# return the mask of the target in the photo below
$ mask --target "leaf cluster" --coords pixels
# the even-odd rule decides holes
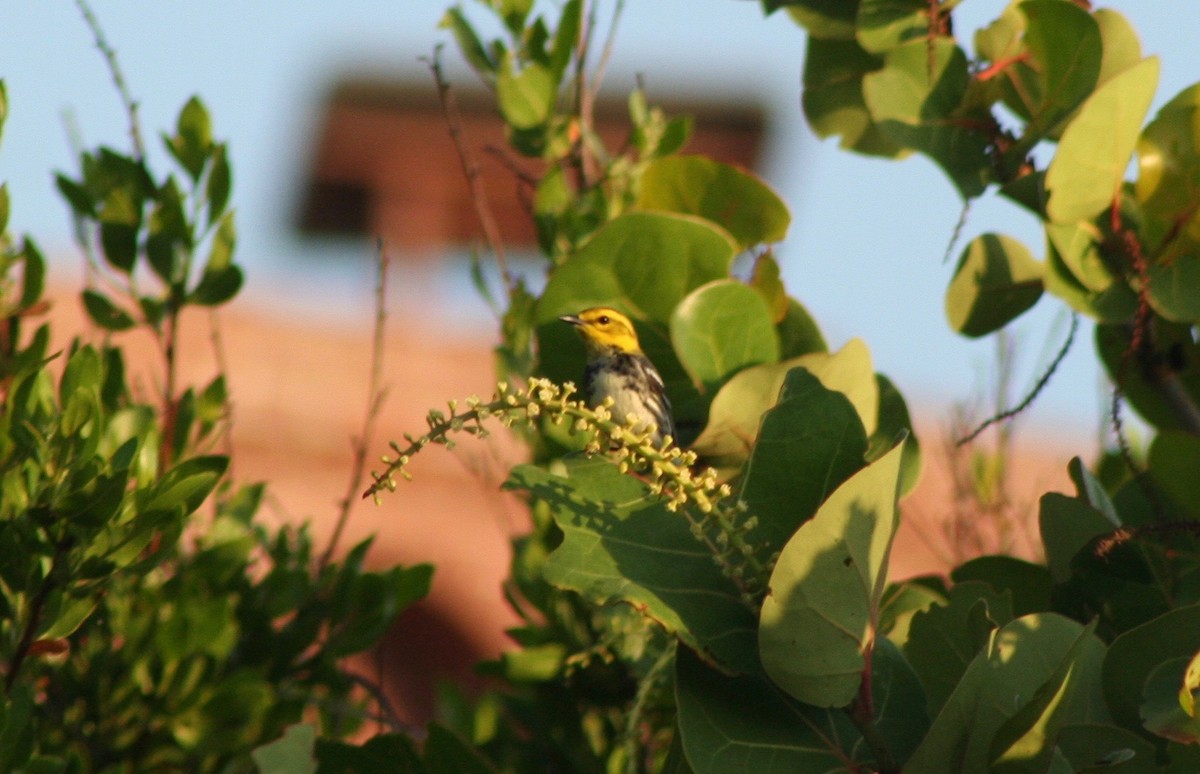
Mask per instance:
[[[208,113],[195,98],[181,110],[176,132],[163,140],[184,177],[154,175],[146,160],[107,148],[81,154],[81,176],[58,175],[97,283],[83,293],[82,304],[105,337],[98,345],[77,336],[64,351],[51,351],[50,323],[38,322],[48,306],[43,297],[44,260],[32,239],[14,239],[7,230],[8,197],[0,186],[0,600],[0,769],[7,771],[254,771],[251,751],[303,719],[315,720],[335,740],[356,730],[367,714],[359,679],[345,670],[341,660],[373,647],[404,608],[427,593],[432,569],[427,565],[368,572],[364,563],[370,540],[353,547],[341,562],[318,562],[307,527],[268,528],[256,520],[265,489],[261,484],[238,486],[229,478],[229,456],[210,453],[229,419],[223,373],[201,388],[174,384],[174,356],[179,314],[189,304],[216,308],[236,295],[243,275],[233,259],[233,214],[228,208],[231,175],[225,144],[213,141]],[[151,332],[165,353],[162,401],[149,402],[133,385],[124,350],[113,335],[136,324]],[[193,266],[193,255],[208,248],[203,266]],[[7,108],[0,82],[0,119]]]
[[[1161,430],[1151,446],[1145,476],[1095,475],[1073,460],[1074,496],[1047,494],[1039,507],[1045,566],[997,555],[968,561],[949,575],[888,584],[888,561],[900,516],[897,500],[914,482],[919,460],[901,393],[873,369],[865,346],[854,340],[832,354],[802,304],[788,297],[768,248],[787,234],[788,211],[770,189],[744,170],[667,147],[651,154],[608,153],[587,130],[586,36],[574,38],[573,79],[554,42],[588,16],[584,4],[568,3],[554,36],[528,3],[484,2],[502,21],[507,39],[485,44],[460,7],[445,17],[465,56],[495,92],[515,152],[543,161],[531,206],[548,262],[544,291],[512,293],[504,346],[520,341],[524,358],[508,357],[502,378],[530,388],[505,409],[505,388],[488,407],[532,431],[534,463],[515,468],[507,484],[529,498],[534,528],[516,543],[509,599],[526,623],[512,633],[520,648],[487,669],[508,687],[467,708],[457,701],[443,717],[500,770],[518,771],[538,759],[578,771],[992,771],[1191,770],[1199,644],[1189,635],[1195,599],[1197,507],[1187,474],[1196,458],[1195,325],[1188,271],[1193,126],[1189,88],[1143,127],[1159,72],[1123,16],[1064,0],[1015,1],[975,36],[971,55],[954,36],[954,2],[780,0],[763,6],[788,11],[809,33],[802,108],[815,131],[855,151],[897,159],[915,151],[934,159],[967,201],[995,190],[1040,219],[1047,235],[1044,260],[1005,234],[981,234],[964,248],[945,299],[951,326],[968,336],[990,335],[1032,307],[1046,291],[1100,322],[1097,350],[1133,404]],[[579,378],[585,355],[558,316],[601,304],[630,313],[643,348],[664,377],[682,443],[728,487],[731,525],[707,531],[697,503],[658,486],[663,449],[641,449],[575,404],[566,423],[535,393]],[[376,487],[418,450],[462,428],[479,435],[478,401],[465,413],[431,416],[429,434],[410,439]],[[739,576],[722,557],[730,547],[755,561]],[[752,255],[750,276],[736,276],[735,257]],[[1124,180],[1135,151],[1137,179]]]

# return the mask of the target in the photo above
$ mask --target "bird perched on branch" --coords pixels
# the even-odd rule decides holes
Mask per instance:
[[[627,316],[609,307],[588,308],[575,315],[565,315],[558,318],[575,326],[585,345],[587,361],[582,388],[588,404],[594,408],[601,405],[607,397],[612,399],[611,411],[614,419],[625,422],[630,416],[635,418],[635,429],[642,431],[654,428],[653,443],[660,446],[664,437],[676,435],[671,410],[660,374],[641,350],[635,329]]]

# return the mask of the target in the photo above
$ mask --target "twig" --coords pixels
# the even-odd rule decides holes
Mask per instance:
[[[625,6],[624,0],[617,0],[606,37],[601,56],[594,73],[590,87],[593,93],[599,90],[604,79],[614,46],[617,28]]]
[[[470,190],[472,201],[486,240],[495,257],[507,290],[511,292],[517,284],[509,270],[499,229],[487,198],[479,167],[467,146],[455,98],[448,82],[445,78],[440,59],[443,46],[439,43],[435,48],[432,57],[422,57],[433,75],[440,102],[449,132]]]
[[[1010,419],[1024,411],[1038,396],[1052,377],[1070,350],[1077,332],[1079,323],[1079,316],[1077,312],[1072,312],[1071,319],[1071,325],[1067,338],[1050,364],[1035,385],[1022,401],[1015,407],[1000,412],[987,419],[974,429],[971,433],[957,441],[955,445],[962,446],[972,441],[993,424]]]
[[[873,654],[874,644],[870,643],[863,651],[864,667],[858,695],[847,708],[847,715],[861,733],[864,741],[875,757],[875,770],[880,774],[899,774],[900,770],[888,746],[887,741],[876,723],[872,681],[873,671]]]
[[[586,65],[592,31],[595,24],[596,7],[594,3],[580,14],[575,62],[576,107],[579,120],[579,165],[578,169],[580,189],[589,189],[596,175],[595,161],[589,149],[588,139],[592,134],[594,123],[594,93],[588,82]]]
[[[360,435],[351,439],[352,455],[352,469],[345,494],[339,502],[339,510],[334,529],[327,546],[318,563],[318,573],[330,562],[351,514],[365,473],[368,451],[371,446],[376,422],[386,396],[382,381],[387,313],[386,302],[386,283],[390,260],[382,239],[377,239],[377,270],[375,312],[368,397],[366,411]]]
[[[949,261],[966,225],[970,210],[970,200],[964,200],[963,205],[958,219],[954,227],[944,253],[942,262],[944,266]]]
[[[380,686],[366,676],[346,670],[342,674],[355,684],[362,688],[369,694],[379,707],[380,711],[373,719],[379,722],[386,723],[393,732],[407,734],[411,736],[422,734],[422,729],[405,723],[401,720],[399,715]]]
[[[127,113],[130,133],[135,158],[139,161],[144,160],[145,152],[138,116],[138,102],[134,100],[128,87],[114,49],[109,45],[104,32],[86,0],[76,0],[76,5],[92,33],[95,44],[106,60],[111,77]]]

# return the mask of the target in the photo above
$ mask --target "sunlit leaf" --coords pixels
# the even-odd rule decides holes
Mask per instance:
[[[843,483],[785,545],[770,579],[769,592],[762,605],[759,633],[759,650],[764,670],[773,681],[794,698],[820,707],[841,707],[850,703],[862,683],[866,652],[873,647],[880,603],[886,583],[888,557],[898,521],[897,501],[902,443],[893,450]]]
[[[1070,223],[1093,218],[1113,203],[1134,149],[1158,82],[1159,64],[1157,57],[1151,57],[1115,76],[1095,90],[1064,130],[1055,155],[1048,168],[1045,183],[1048,194],[1047,214],[1054,223]]]

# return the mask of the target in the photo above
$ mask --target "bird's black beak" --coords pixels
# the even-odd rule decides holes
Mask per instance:
[[[582,325],[582,320],[578,316],[570,315],[564,315],[557,318],[560,320],[569,323],[575,326]]]

